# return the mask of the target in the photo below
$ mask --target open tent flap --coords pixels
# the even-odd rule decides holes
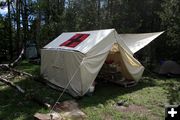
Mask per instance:
[[[119,69],[122,75],[128,80],[134,80],[138,81],[141,77],[143,73],[144,69],[144,67],[129,53],[117,43],[110,45],[107,47],[100,53],[93,56],[89,56],[84,58],[81,64],[81,69],[82,91],[81,95],[84,95],[88,90],[93,83],[100,70],[105,62],[106,61],[113,61],[114,63]]]
[[[164,32],[155,32],[153,33],[149,33],[133,34],[119,34],[119,36],[124,42],[134,55],[134,53],[135,53],[147,45],[156,38]]]
[[[80,95],[83,95],[88,91],[90,87],[93,83],[96,78],[106,59],[110,49],[111,49],[112,45],[111,43],[110,45],[106,47],[99,53],[95,55],[90,56],[86,56],[83,60],[81,64],[81,72],[82,88],[82,94]]]
[[[91,56],[86,56],[88,57],[83,58],[80,69],[81,69],[81,76],[82,92],[78,94],[82,95],[81,96],[85,94],[89,89],[91,85],[92,85],[104,63],[108,60],[112,60],[116,65],[119,69],[122,75],[128,80],[134,80],[138,81],[142,76],[144,69],[144,67],[129,53],[125,50],[117,43],[115,43],[115,44],[107,46],[101,53]]]
[[[132,55],[122,48],[120,44],[115,43],[112,48],[106,60],[106,61],[110,61],[114,63],[117,67],[117,70],[121,72],[121,73],[125,78],[130,80],[134,80],[138,81],[141,77],[143,73],[144,69],[144,68],[140,63],[140,62],[135,59]]]

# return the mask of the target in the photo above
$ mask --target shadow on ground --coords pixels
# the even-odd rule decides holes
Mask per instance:
[[[164,82],[161,84],[157,83],[158,79],[154,79],[147,77],[146,77],[135,86],[130,88],[124,88],[120,86],[110,83],[105,83],[97,85],[94,94],[91,96],[85,96],[80,99],[77,100],[81,107],[84,108],[92,106],[95,106],[99,104],[106,104],[107,101],[112,99],[115,100],[117,96],[122,96],[129,93],[140,90],[147,87],[153,87],[159,85],[160,85],[169,91],[169,98],[170,103],[173,102],[179,102],[180,98],[177,97],[178,93],[177,90],[180,90],[179,82],[178,79],[170,79],[160,80]],[[21,119],[30,120],[28,119],[33,119],[33,115],[37,112],[45,113],[49,111],[48,109],[44,109],[43,107],[38,105],[38,104],[26,99],[25,97],[12,88],[9,87],[1,84],[0,87],[0,120],[4,120]],[[28,94],[33,94],[31,95],[36,96],[44,101],[46,101],[51,104],[54,104],[57,99],[59,96],[60,92],[53,89],[40,83],[31,80],[26,78],[15,78],[18,79],[22,79],[15,82],[17,84],[27,91]],[[61,101],[69,99],[73,99],[72,97],[66,94],[64,94],[60,101]]]
[[[0,120],[12,120],[16,119],[25,120],[29,120],[34,119],[33,116],[36,112],[40,112],[44,113],[49,112],[49,111],[50,110],[46,109],[30,99],[29,96],[34,96],[40,100],[42,100],[45,102],[52,104],[54,104],[60,93],[61,92],[52,89],[47,86],[35,81],[30,80],[32,79],[22,78],[16,78],[18,79],[22,79],[17,81],[15,79],[15,84],[19,85],[22,88],[27,92],[26,96],[23,95],[16,90],[8,86],[1,84],[0,87]],[[60,100],[72,99],[70,96],[66,95]]]
[[[168,91],[168,96],[167,97],[169,101],[168,102],[169,104],[174,105],[179,105],[180,103],[180,78],[169,78],[164,80],[167,81],[163,83],[165,84],[162,84],[162,87]]]
[[[132,92],[140,90],[147,87],[152,87],[156,85],[156,81],[155,80],[148,77],[146,77],[135,86],[133,87],[125,88],[121,86],[111,83],[106,83],[97,85],[94,93],[92,96],[86,96],[79,100],[79,102],[82,108],[88,107],[91,106],[95,106],[99,104],[104,104],[109,100],[113,99],[114,100],[117,98],[115,97],[126,95],[124,94],[132,93]]]

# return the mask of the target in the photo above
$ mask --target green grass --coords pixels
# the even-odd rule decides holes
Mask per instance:
[[[137,86],[130,88],[125,88],[112,84],[100,84],[96,86],[95,92],[93,96],[85,96],[82,98],[77,100],[80,106],[81,110],[85,112],[87,116],[87,120],[121,120],[119,119],[126,120],[151,120],[164,119],[164,106],[168,104],[180,104],[180,81],[176,78],[170,79],[164,78],[160,78],[154,79],[150,77],[144,77],[138,84]],[[33,119],[33,115],[37,112],[46,113],[50,110],[44,108],[33,102],[29,100],[12,88],[0,83],[0,120],[29,120]],[[13,81],[27,91],[29,95],[32,94],[43,100],[53,104],[59,96],[60,92],[52,89],[47,86],[41,84],[25,77],[20,77],[18,76],[13,79]],[[121,112],[116,109],[115,108],[116,103],[121,100],[127,101],[127,105],[135,105],[142,106],[149,111],[147,113],[127,112]],[[39,66],[31,64],[25,61],[24,61],[16,68],[33,74],[39,74]],[[74,99],[70,96],[66,94],[62,97],[61,101],[68,99]]]
[[[19,66],[15,67],[17,68],[15,69],[22,70],[29,73],[38,75],[40,72],[40,66],[39,65],[35,65],[30,63],[27,61],[22,61]]]

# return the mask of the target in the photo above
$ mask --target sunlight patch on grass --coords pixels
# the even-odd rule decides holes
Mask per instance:
[[[87,116],[87,120],[104,120],[102,119],[117,120],[121,119],[130,120],[151,120],[164,119],[164,105],[169,104],[175,103],[180,103],[180,81],[177,79],[158,78],[154,79],[150,77],[146,77],[140,81],[137,85],[131,88],[125,88],[109,83],[97,85],[95,92],[92,96],[85,96],[82,98],[77,100],[82,111],[84,111]],[[49,112],[49,110],[44,108],[29,100],[25,99],[25,97],[19,93],[14,89],[8,86],[1,84],[0,87],[0,119],[13,120],[11,119],[20,120],[26,120],[33,119],[33,116],[36,112],[45,113]],[[13,82],[21,87],[26,90],[29,95],[35,96],[51,104],[54,104],[58,97],[61,92],[50,88],[49,87],[34,81],[27,77],[18,76],[13,79]],[[118,101],[126,101],[127,106],[131,105],[135,105],[144,107],[148,111],[147,113],[127,112],[126,113],[118,111],[115,107]],[[28,61],[23,61],[20,66],[16,67],[18,69],[30,73],[34,75],[39,75],[40,67],[39,65],[34,65],[27,62]],[[69,99],[73,99],[70,95],[64,94],[60,101]]]

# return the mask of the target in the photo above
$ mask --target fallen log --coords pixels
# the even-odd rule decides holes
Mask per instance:
[[[46,102],[43,102],[43,100],[41,100],[33,95],[27,94],[25,90],[23,90],[20,86],[16,85],[12,82],[4,78],[0,77],[0,82],[4,83],[11,87],[16,89],[17,90],[26,97],[26,99],[30,100],[36,103],[41,106],[46,107],[44,108],[49,108],[52,106]]]
[[[51,108],[51,105],[49,103],[45,102],[42,102],[44,101],[34,96],[33,96],[29,99],[32,101],[45,108]]]
[[[38,76],[37,78],[37,76],[33,76],[32,74],[22,71],[18,70],[14,68],[12,68],[7,64],[0,64],[0,68],[7,71],[7,70],[12,71],[12,72],[17,74],[20,75],[25,75],[29,77],[33,80],[39,82],[43,84],[46,84],[46,81],[45,80],[41,80],[43,79]]]
[[[33,77],[34,76],[26,72],[22,71],[9,67],[9,70],[20,75],[25,75],[29,77]]]
[[[2,69],[11,71],[20,75],[27,75],[28,77],[32,77],[34,76],[26,72],[15,69],[11,67],[7,64],[0,64],[0,66]]]
[[[15,67],[15,64],[16,66],[22,57],[24,53],[24,48],[22,48],[21,52],[16,60],[14,60],[11,64],[10,62],[9,66],[14,67]]]
[[[15,88],[15,89],[26,97],[26,99],[30,100],[36,103],[41,106],[46,107],[44,108],[49,108],[52,106],[46,102],[44,102],[38,98],[33,95],[27,94],[27,92],[20,87],[21,86],[16,85],[12,82],[7,79],[0,76],[0,82],[4,83],[13,88]],[[31,78],[31,79],[42,83],[44,84],[46,83],[40,80],[36,77],[33,76],[33,75],[26,72],[15,69],[11,67],[7,64],[0,64],[0,68],[7,71],[8,70],[13,72],[14,73],[21,75],[25,75]]]
[[[25,94],[25,92],[20,86],[16,85],[12,82],[4,78],[0,77],[0,81],[14,88],[20,92],[20,93]]]

